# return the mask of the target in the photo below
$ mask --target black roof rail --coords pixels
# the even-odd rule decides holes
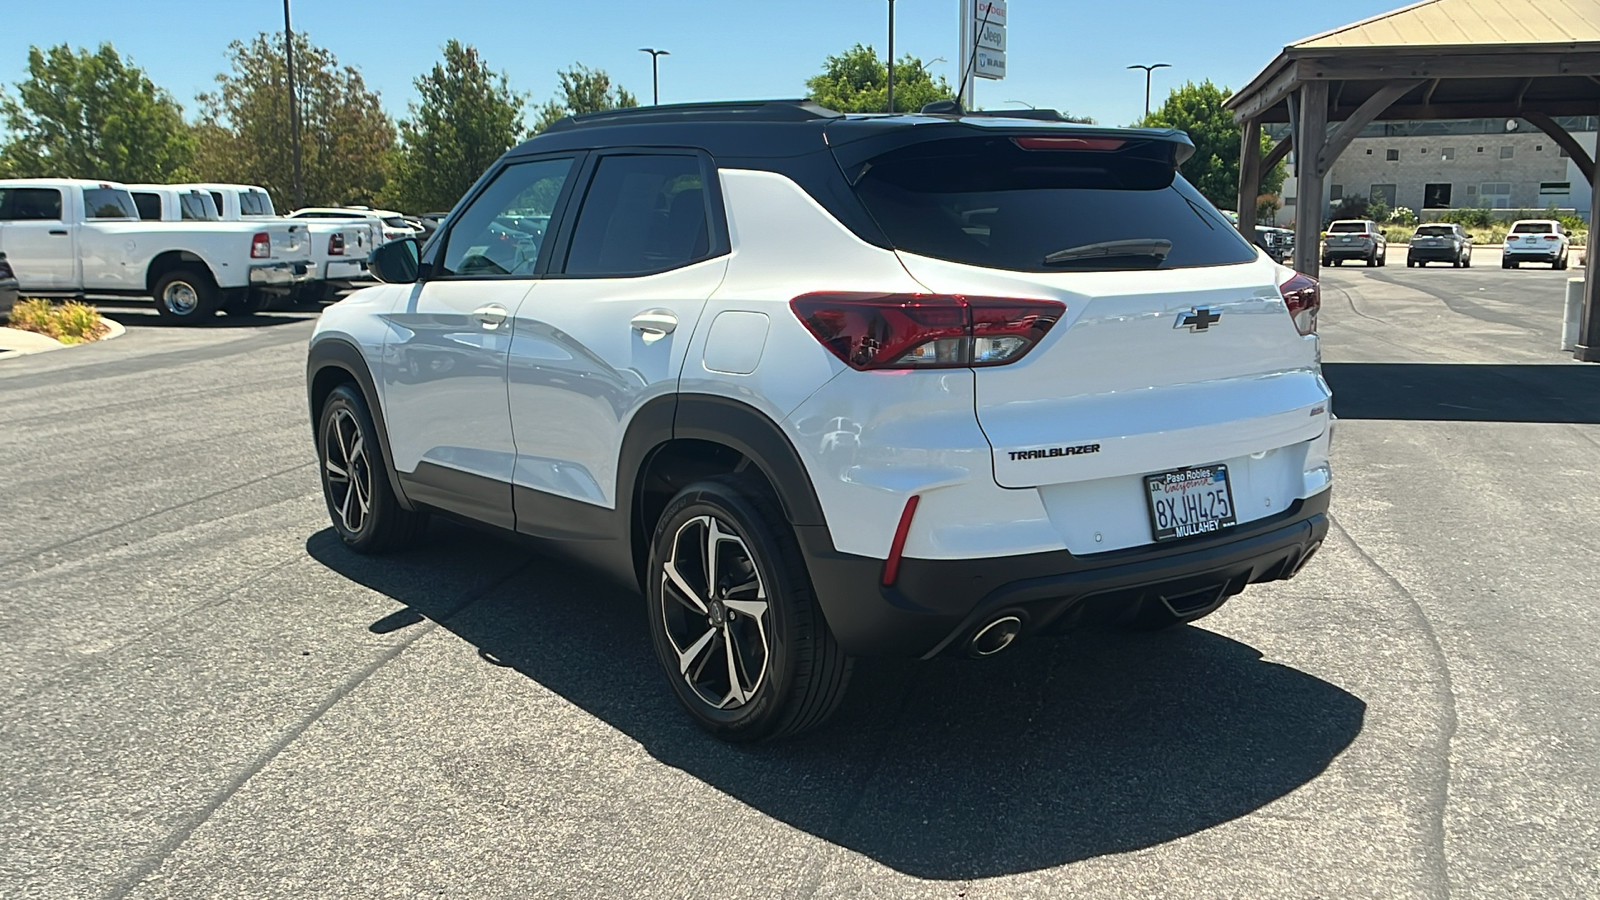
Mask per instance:
[[[565,117],[549,125],[545,132],[565,131],[569,129],[605,125],[662,123],[682,122],[686,120],[723,121],[796,122],[836,118],[843,114],[822,106],[810,99],[733,101],[673,104],[616,109]]]

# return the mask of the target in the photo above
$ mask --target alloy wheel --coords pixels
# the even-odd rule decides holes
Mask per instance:
[[[661,607],[666,636],[676,656],[679,675],[704,702],[719,710],[734,710],[750,702],[764,682],[771,654],[768,596],[749,546],[727,523],[707,514],[686,521],[673,536],[670,557],[663,562]]]
[[[192,285],[182,281],[174,281],[166,286],[162,294],[162,302],[170,312],[180,316],[184,316],[192,314],[197,310],[200,304],[199,294]]]
[[[359,423],[350,410],[341,408],[332,413],[323,438],[324,471],[331,504],[344,528],[351,534],[359,534],[370,516],[372,501],[372,469]]]

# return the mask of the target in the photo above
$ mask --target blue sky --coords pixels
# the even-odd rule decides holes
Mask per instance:
[[[673,52],[661,61],[662,102],[804,95],[804,80],[818,71],[824,58],[859,41],[885,50],[887,0],[432,0],[294,0],[295,27],[361,71],[392,113],[400,116],[413,95],[411,79],[433,65],[445,40],[453,37],[477,46],[492,66],[507,72],[514,88],[542,102],[555,90],[555,71],[576,61],[602,68],[648,103],[650,58],[636,49],[651,45]],[[1010,0],[1008,79],[977,84],[978,105],[993,108],[1014,100],[1095,117],[1104,124],[1128,124],[1143,111],[1143,73],[1124,69],[1131,63],[1172,63],[1155,75],[1155,105],[1176,82],[1208,79],[1237,88],[1254,76],[1287,42],[1403,5],[1401,0],[1363,0],[1310,4],[1277,0],[1149,0]],[[12,0],[0,28],[0,85],[23,78],[28,45],[92,46],[110,40],[194,113],[194,95],[212,87],[230,41],[282,28],[281,0]],[[897,51],[933,60],[930,70],[956,81],[958,0],[897,0]]]

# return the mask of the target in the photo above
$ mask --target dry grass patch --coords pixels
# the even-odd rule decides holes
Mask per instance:
[[[42,334],[66,344],[75,344],[99,340],[110,332],[95,308],[77,301],[68,301],[58,304],[42,299],[28,299],[18,301],[12,311],[8,325],[12,328]]]

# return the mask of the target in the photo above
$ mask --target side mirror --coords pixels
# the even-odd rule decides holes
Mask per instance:
[[[419,271],[420,247],[416,239],[404,238],[380,245],[374,249],[368,261],[368,271],[381,282],[393,284],[408,284],[417,282]]]

